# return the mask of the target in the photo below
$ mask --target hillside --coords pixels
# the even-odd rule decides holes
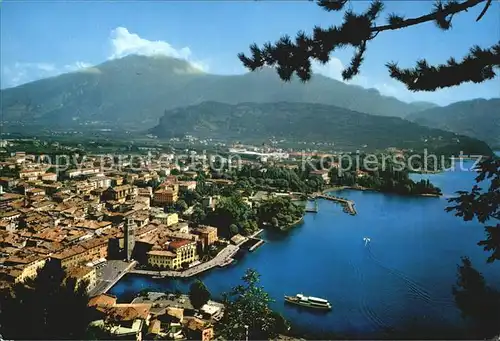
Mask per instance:
[[[382,96],[376,89],[366,89],[317,75],[307,85],[297,81],[285,84],[281,81],[274,70],[268,69],[242,75],[225,76],[206,74],[194,68],[186,61],[165,57],[128,56],[121,59],[111,60],[97,66],[75,72],[33,82],[9,89],[0,91],[3,119],[8,125],[37,123],[52,127],[63,127],[87,124],[112,127],[118,125],[139,129],[154,126],[165,109],[169,109],[196,104],[206,101],[215,101],[233,104],[245,102],[277,102],[282,101],[330,104],[357,111],[378,115],[403,117],[413,112],[429,108],[433,104],[420,102],[413,104],[402,102],[392,97]]]
[[[478,99],[454,103],[445,107],[438,107],[429,109],[409,115],[407,119],[426,126],[438,128],[481,139],[485,141],[492,146],[500,147],[500,98],[487,100],[483,99]]]
[[[329,105],[301,103],[247,103],[232,105],[216,102],[206,102],[201,104],[165,112],[158,125],[149,131],[153,134],[165,138],[169,138],[189,134],[202,138],[223,138],[240,140],[251,139],[266,139],[274,136],[278,139],[285,139],[289,141],[334,142],[336,148],[360,148],[366,144],[368,150],[384,149],[390,147],[395,147],[422,150],[426,148],[432,151],[458,154],[461,150],[468,154],[491,154],[491,149],[482,141],[440,130],[427,128],[400,118],[369,115]]]

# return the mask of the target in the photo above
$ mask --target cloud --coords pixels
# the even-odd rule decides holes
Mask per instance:
[[[92,64],[80,61],[78,61],[73,63],[64,65],[64,69],[70,72],[78,71],[84,69],[89,68],[93,66]]]
[[[333,57],[331,57],[328,63],[324,64],[314,60],[311,64],[313,73],[317,73],[330,78],[342,81],[342,73],[344,66],[340,59]]]
[[[62,66],[58,66],[54,64],[42,62],[35,63],[29,62],[23,63],[19,62],[3,67],[1,71],[2,79],[1,87],[5,88],[17,86],[29,82],[44,78],[53,77],[63,73],[80,71],[91,66],[89,63],[79,61]]]
[[[155,41],[146,39],[135,33],[130,32],[126,27],[118,27],[111,31],[110,37],[108,43],[111,47],[111,51],[107,59],[114,59],[123,57],[132,54],[151,56],[167,56],[185,60],[189,62],[193,69],[179,70],[175,70],[179,73],[190,73],[203,71],[206,72],[209,68],[207,63],[193,58],[192,50],[189,47],[175,48],[168,42],[160,40]],[[91,72],[99,72],[98,68],[92,68],[92,64],[82,61],[76,61],[62,65],[58,65],[50,63],[40,62],[34,63],[23,63],[17,62],[13,64],[4,66],[1,71],[2,88],[17,86],[32,81],[44,78],[56,76],[64,73],[80,71]]]
[[[111,32],[111,54],[108,59],[121,58],[125,56],[133,54],[149,56],[154,56],[161,55],[186,60],[194,67],[203,71],[208,71],[208,64],[193,59],[192,52],[189,47],[183,47],[179,49],[174,48],[172,45],[165,41],[159,40],[156,41],[148,40],[139,36],[138,34],[129,32],[128,28],[122,27],[118,27]]]

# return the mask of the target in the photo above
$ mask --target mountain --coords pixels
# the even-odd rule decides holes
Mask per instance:
[[[223,138],[241,140],[261,140],[273,137],[293,142],[333,142],[336,148],[354,149],[367,145],[367,150],[383,149],[393,147],[421,150],[426,149],[440,153],[458,153],[462,150],[466,154],[479,154],[492,155],[491,150],[486,143],[472,138],[441,130],[428,128],[397,117],[387,117],[371,115],[333,106],[318,104],[281,102],[277,103],[245,103],[234,105],[217,102],[206,102],[198,105],[174,109],[165,112],[158,125],[150,130],[151,133],[163,138],[170,138],[190,134],[199,138]]]
[[[285,83],[281,81],[274,70],[268,68],[260,71],[240,75],[224,76],[204,73],[182,60],[162,56],[152,57],[132,55],[119,59],[111,60],[96,66],[71,73],[36,81],[13,88],[0,91],[3,120],[10,124],[41,124],[50,127],[64,127],[85,124],[92,124],[113,126],[120,125],[138,129],[154,126],[165,109],[169,109],[201,103],[205,101],[215,101],[233,104],[245,102],[274,102],[285,101],[329,104],[348,109],[378,115],[403,117],[411,113],[428,108],[433,104],[419,102],[415,104],[409,104],[390,97],[383,96],[377,90],[364,88],[317,75],[307,84],[296,81]]]
[[[445,107],[438,107],[411,114],[406,118],[419,124],[450,131],[484,140],[492,146],[500,146],[500,98],[490,99],[491,100],[479,99],[454,103]]]

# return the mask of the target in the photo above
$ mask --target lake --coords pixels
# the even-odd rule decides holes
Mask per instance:
[[[274,299],[273,308],[281,312],[299,330],[312,331],[315,336],[330,333],[356,338],[375,338],[390,335],[403,338],[416,331],[464,327],[450,290],[456,279],[456,268],[461,256],[469,256],[475,267],[484,274],[489,284],[498,286],[500,282],[500,264],[486,264],[487,254],[475,243],[485,238],[484,230],[478,222],[465,222],[444,210],[448,204],[446,198],[452,196],[456,190],[471,189],[476,175],[474,172],[450,171],[441,174],[414,175],[414,179],[427,178],[443,190],[443,198],[410,197],[347,190],[337,194],[355,201],[358,215],[353,216],[343,213],[341,206],[329,201],[319,200],[319,213],[307,213],[303,223],[286,234],[266,232],[262,235],[268,242],[233,265],[223,269],[217,269],[200,276],[215,297],[237,285],[246,269],[255,268],[261,275],[261,283]],[[180,289],[187,292],[190,280],[151,279],[143,276],[127,275],[109,291],[123,300],[127,300],[145,287],[156,291]],[[297,293],[327,298],[333,305],[332,312],[318,313],[283,304],[283,295]],[[364,237],[369,237],[372,241],[365,246]],[[464,162],[470,168],[473,162]]]

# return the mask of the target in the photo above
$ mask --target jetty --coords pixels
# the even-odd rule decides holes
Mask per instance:
[[[326,194],[313,194],[312,197],[314,199],[319,198],[336,202],[340,203],[344,208],[344,212],[345,212],[351,215],[356,215],[357,213],[356,208],[355,210],[355,205],[354,201],[339,197]]]
[[[256,243],[249,248],[249,252],[252,252],[263,244],[265,243],[265,241],[261,239],[259,239]]]
[[[319,210],[318,204],[315,198],[314,200],[313,198],[314,202],[314,206],[311,206],[307,204],[306,203],[305,212],[310,213],[317,213]],[[313,200],[308,200],[311,201]]]

